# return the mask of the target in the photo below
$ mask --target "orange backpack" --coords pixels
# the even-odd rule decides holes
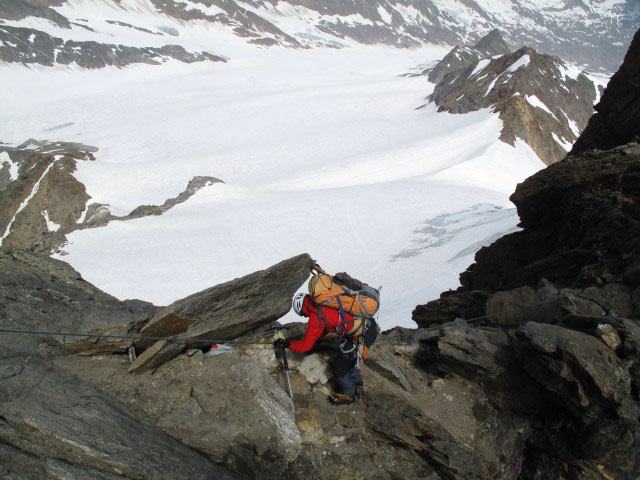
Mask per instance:
[[[346,314],[353,315],[356,319],[354,326],[348,333],[352,330],[358,330],[364,322],[361,320],[373,318],[379,310],[380,302],[380,291],[342,272],[333,276],[329,275],[316,264],[312,268],[312,273],[315,272],[309,282],[308,288],[309,293],[316,304],[320,306],[325,306],[339,310],[343,319]]]

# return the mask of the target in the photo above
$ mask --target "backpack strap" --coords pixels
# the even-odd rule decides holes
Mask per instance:
[[[346,316],[340,296],[335,296],[338,303],[339,309],[338,308],[339,314],[339,320],[338,325],[336,329],[340,336],[345,336],[346,332]]]
[[[358,292],[357,297],[359,302],[363,309],[369,317],[372,317],[373,316],[372,312],[370,312],[366,306],[365,302],[363,301],[362,294],[361,292]]]
[[[321,305],[317,305],[317,309],[318,325],[319,328],[322,328],[324,326],[328,331],[329,326],[328,321]]]

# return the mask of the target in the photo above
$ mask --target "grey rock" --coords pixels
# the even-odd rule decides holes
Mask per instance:
[[[69,357],[57,358],[58,366],[105,390],[111,391],[125,404],[153,425],[192,449],[203,453],[215,462],[225,464],[232,469],[258,474],[270,465],[276,471],[296,459],[302,447],[300,433],[296,427],[294,405],[286,393],[255,359],[244,355],[223,355],[208,357],[199,352],[191,356],[183,355],[163,365],[154,372],[133,376],[127,374],[126,365],[114,359],[82,365]]]
[[[466,318],[468,319],[480,317],[486,315],[486,301],[488,296],[488,292],[478,290],[464,292],[448,291],[441,294],[440,299],[430,302],[424,305],[418,305],[412,313],[412,319],[417,323],[419,327],[425,328],[435,324],[439,324],[453,321],[457,318]]]
[[[426,70],[422,73],[428,74],[428,78],[430,82],[437,84],[443,80],[445,76],[455,72],[459,73],[465,69],[470,65],[480,60],[512,52],[502,37],[499,30],[495,29],[477,42],[474,46],[455,47],[440,61],[432,68]]]
[[[39,358],[16,356],[0,360],[0,405],[3,413],[0,422],[1,457],[10,457],[1,467],[9,478],[35,479],[46,478],[87,478],[114,479],[135,478],[170,479],[186,476],[190,478],[236,478],[191,449],[134,416],[125,406],[96,389],[67,374],[63,374],[45,363]]]
[[[0,4],[0,18],[12,20],[22,20],[29,17],[37,17],[49,20],[60,28],[70,29],[71,25],[68,19],[50,7],[58,6],[64,3],[64,0],[56,0],[45,2],[18,0],[9,0]]]
[[[195,176],[188,184],[186,190],[182,192],[176,197],[168,199],[161,206],[149,205],[143,205],[137,207],[125,217],[113,217],[116,219],[124,219],[126,220],[138,218],[151,215],[161,215],[178,204],[183,203],[193,196],[198,191],[205,187],[218,183],[224,183],[223,181],[214,177],[206,176]]]
[[[302,254],[279,263],[269,268],[223,284],[212,287],[175,302],[157,313],[141,330],[143,336],[165,337],[183,333],[193,345],[200,345],[197,341],[203,339],[230,340],[275,321],[287,313],[291,308],[291,298],[310,275],[310,267],[315,263],[308,254]],[[150,342],[138,341],[137,345],[142,348],[148,347]],[[168,351],[164,347],[158,353],[166,356]],[[136,362],[134,370],[141,371]]]
[[[0,164],[0,230],[6,234],[0,245],[4,248],[30,250],[40,253],[62,252],[68,234],[79,229],[102,227],[115,220],[132,220],[151,215],[161,215],[173,207],[186,201],[201,189],[223,181],[209,176],[196,176],[188,183],[187,188],[176,197],[168,199],[161,205],[141,205],[125,216],[116,216],[111,213],[108,205],[91,203],[85,188],[74,176],[79,161],[94,161],[98,148],[75,143],[63,142],[41,142],[32,139],[15,148],[0,146],[0,153],[9,156],[11,165],[6,160]],[[12,168],[17,174],[17,178],[11,178]],[[26,206],[21,203],[30,197]]]
[[[74,63],[83,68],[94,69],[110,66],[124,67],[131,64],[140,63],[158,65],[170,59],[174,59],[186,63],[190,63],[206,61],[226,62],[225,58],[206,51],[198,52],[188,52],[180,45],[165,45],[161,47],[146,47],[142,48],[123,45],[105,44],[92,41],[82,41],[64,40],[39,30],[1,25],[0,30],[0,40],[4,43],[0,50],[0,60],[9,63],[36,64],[51,66],[55,64],[69,65]]]
[[[146,371],[158,367],[167,361],[170,360],[181,353],[186,350],[186,346],[184,342],[175,342],[162,340],[155,343],[135,359],[128,371],[130,373],[137,373]]]
[[[640,29],[634,37],[621,67],[610,80],[600,102],[594,107],[597,113],[591,118],[585,130],[572,148],[570,154],[573,155],[595,149],[606,150],[631,142],[640,141]]]
[[[467,323],[458,323],[442,329],[438,338],[431,342],[424,342],[430,354],[441,368],[447,366],[463,376],[470,378],[495,378],[506,371],[513,359],[509,337],[502,330],[493,329],[471,328]]]
[[[605,408],[616,408],[630,396],[631,380],[628,369],[607,346],[592,336],[557,326],[540,324],[530,322],[518,329],[519,355],[527,372],[543,386],[553,400],[581,417],[595,417]]]
[[[313,384],[320,383],[325,385],[332,376],[329,366],[326,361],[316,354],[312,354],[304,357],[303,361],[298,365],[296,367],[296,371],[300,373],[306,379],[308,383]]]
[[[98,334],[127,335],[132,328],[151,317],[156,310],[153,305],[140,301],[121,301],[105,293],[83,280],[79,273],[64,262],[24,251],[0,251],[0,323],[3,328],[40,331],[78,333],[87,334],[87,337],[64,337],[53,335],[39,335],[3,334],[0,338],[0,344],[16,351],[33,352],[37,350],[40,343],[45,342],[65,351],[90,353],[123,352],[133,343],[129,340],[101,339],[89,335]]]
[[[540,323],[552,323],[556,321],[559,304],[559,293],[544,287],[537,290],[527,286],[508,291],[499,291],[490,296],[487,301],[486,308],[487,315],[493,325],[515,326],[532,321]]]

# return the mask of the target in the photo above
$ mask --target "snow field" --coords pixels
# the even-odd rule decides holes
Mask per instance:
[[[193,175],[211,175],[227,182],[206,187],[165,214],[71,233],[63,258],[81,272],[84,278],[119,298],[139,298],[163,305],[200,290],[270,266],[292,256],[308,251],[329,273],[344,270],[374,286],[383,285],[382,327],[412,326],[411,309],[458,285],[458,274],[467,267],[478,247],[513,229],[519,221],[508,198],[517,183],[544,166],[523,142],[514,148],[498,141],[502,122],[488,110],[459,116],[436,112],[432,105],[418,110],[433,87],[423,78],[399,77],[419,64],[443,57],[444,47],[401,51],[378,47],[299,51],[237,47],[229,63],[179,64],[84,71],[0,67],[10,87],[0,93],[1,140],[17,145],[29,138],[74,141],[99,147],[95,162],[79,162],[76,177],[85,184],[93,202],[107,203],[115,214],[126,214],[140,204],[159,204],[183,191]],[[284,321],[299,319],[290,313]]]

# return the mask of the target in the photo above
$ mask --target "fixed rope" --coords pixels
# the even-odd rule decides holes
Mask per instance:
[[[118,339],[145,340],[190,343],[221,344],[236,344],[259,345],[271,345],[273,342],[242,341],[234,340],[204,339],[192,339],[172,337],[135,336],[127,335],[109,335],[86,333],[57,332],[22,330],[0,329],[0,333],[6,333],[36,335],[61,336],[93,338]]]
[[[59,336],[80,337],[91,338],[144,340],[190,343],[217,344],[235,344],[258,345],[270,345],[274,342],[241,341],[237,340],[201,339],[193,339],[170,337],[137,336],[125,335],[108,335],[85,333],[57,332],[22,330],[0,329],[0,333]],[[495,316],[517,312],[539,305],[535,303],[534,304],[481,316],[468,319],[463,319],[467,324],[475,323]],[[591,260],[598,252],[594,252],[588,258],[579,273],[571,288],[575,287],[583,274],[584,270]],[[423,330],[436,330],[442,327],[443,323],[433,327],[429,327]]]

